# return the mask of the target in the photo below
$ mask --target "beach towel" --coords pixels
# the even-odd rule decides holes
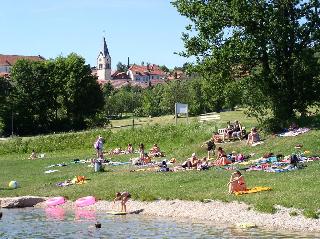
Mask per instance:
[[[56,172],[58,172],[58,170],[48,170],[44,172],[44,173],[48,174]]]
[[[248,194],[255,193],[263,191],[269,191],[273,189],[270,187],[259,187],[261,186],[257,187],[249,188],[245,191],[240,191],[233,193],[236,195]]]
[[[298,128],[298,129],[282,133],[277,136],[284,137],[292,137],[296,136],[300,134],[303,134],[311,130],[308,128]]]
[[[255,146],[265,143],[263,141],[259,141],[259,142],[254,143],[250,146],[255,147]]]

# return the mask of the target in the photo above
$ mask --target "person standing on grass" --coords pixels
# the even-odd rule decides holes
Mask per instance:
[[[201,147],[203,147],[206,143],[207,147],[207,160],[210,160],[210,154],[214,154],[214,151],[216,147],[215,142],[214,144],[215,139],[214,134],[211,139],[207,142],[202,145]]]
[[[96,154],[97,158],[103,158],[103,140],[102,136],[99,136],[95,142],[94,145],[95,151],[96,149]]]
[[[144,144],[142,143],[140,143],[139,148],[139,158],[142,163],[144,160],[145,155],[144,148]]]

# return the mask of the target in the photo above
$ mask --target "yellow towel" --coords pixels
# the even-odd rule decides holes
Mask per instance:
[[[270,187],[255,187],[253,188],[249,188],[245,191],[241,191],[235,192],[235,195],[249,194],[258,192],[263,191],[268,191],[273,189]]]

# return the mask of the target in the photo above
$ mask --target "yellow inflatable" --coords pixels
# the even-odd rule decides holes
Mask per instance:
[[[269,191],[273,189],[270,187],[252,187],[254,188],[249,188],[245,191],[241,191],[235,192],[235,195],[249,194],[263,191]]]

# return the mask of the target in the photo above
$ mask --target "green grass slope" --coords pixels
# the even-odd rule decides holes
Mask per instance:
[[[65,196],[73,200],[83,196],[93,195],[100,199],[111,200],[116,192],[127,190],[132,194],[134,199],[141,200],[170,199],[195,200],[202,201],[206,199],[222,200],[227,202],[236,200],[245,202],[252,205],[258,210],[273,213],[275,204],[306,210],[305,215],[317,215],[313,213],[320,209],[319,190],[320,192],[319,173],[320,162],[309,162],[307,167],[301,170],[283,173],[249,172],[243,173],[249,187],[260,186],[272,186],[272,191],[240,196],[227,195],[227,185],[231,172],[216,167],[206,171],[189,171],[164,173],[148,172],[130,172],[134,167],[129,165],[119,166],[106,166],[106,172],[96,173],[86,164],[72,164],[73,159],[86,159],[94,157],[93,142],[100,133],[106,140],[106,151],[119,146],[124,148],[130,142],[136,147],[142,141],[147,149],[157,142],[168,158],[175,157],[181,163],[195,151],[201,157],[206,155],[205,149],[200,147],[202,143],[208,139],[213,131],[220,127],[228,120],[240,119],[243,124],[249,128],[256,123],[253,119],[245,118],[241,112],[226,112],[221,114],[221,122],[201,124],[196,123],[175,125],[171,124],[163,124],[147,125],[133,129],[103,130],[97,130],[84,132],[60,134],[27,138],[17,138],[6,141],[0,143],[0,167],[2,171],[0,175],[0,197],[29,195],[48,196]],[[266,153],[272,152],[276,154],[280,153],[286,155],[295,151],[294,146],[298,144],[303,144],[303,149],[310,151],[309,155],[320,155],[320,130],[313,130],[308,133],[294,137],[279,138],[268,135],[263,136],[265,143],[256,147],[250,147],[239,141],[221,145],[228,152],[235,150],[244,154],[255,153],[254,159],[260,157]],[[90,179],[86,184],[58,188],[55,184],[77,175],[83,175]],[[27,160],[32,149],[46,154],[45,159]],[[8,182],[14,179],[20,183],[19,189],[8,189]],[[113,156],[113,161],[128,161],[129,155]],[[50,165],[64,162],[69,164],[65,167],[46,168]],[[56,169],[60,171],[47,175],[43,172],[50,169]]]

